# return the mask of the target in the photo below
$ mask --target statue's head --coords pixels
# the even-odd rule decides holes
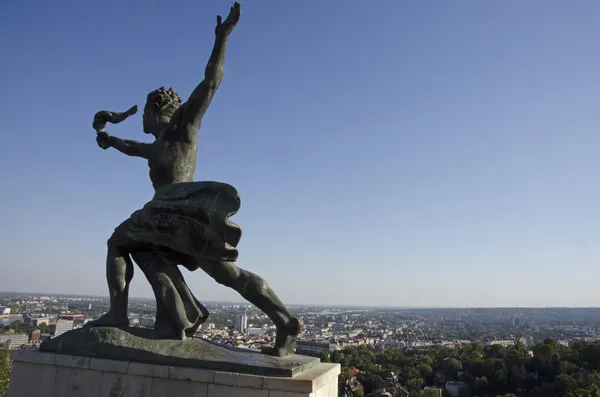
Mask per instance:
[[[145,133],[152,134],[156,137],[160,136],[160,135],[168,125],[174,113],[181,106],[182,101],[178,94],[171,88],[167,89],[161,87],[149,93],[147,97],[147,101],[144,109],[143,118],[143,128]]]

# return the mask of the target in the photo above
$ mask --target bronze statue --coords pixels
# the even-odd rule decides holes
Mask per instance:
[[[196,164],[197,138],[202,119],[222,81],[227,40],[240,18],[240,4],[236,2],[224,22],[218,15],[213,50],[205,70],[205,78],[195,89],[185,104],[173,89],[162,87],[148,94],[143,116],[144,132],[155,136],[155,141],[151,143],[124,140],[108,134],[104,127],[107,122],[119,123],[136,112],[136,106],[123,113],[99,111],[94,119],[98,145],[104,149],[111,147],[127,155],[147,159],[150,170],[150,178],[156,191],[153,199],[117,227],[108,241],[107,275],[110,297],[110,310],[98,320],[87,323],[91,326],[111,326],[120,327],[128,325],[127,309],[129,284],[133,276],[132,258],[145,274],[153,289],[157,302],[155,338],[182,339],[192,335],[208,316],[208,312],[193,295],[186,284],[177,265],[181,265],[190,270],[202,269],[218,282],[234,289],[271,318],[277,329],[275,346],[262,351],[277,356],[284,356],[294,351],[297,338],[303,323],[288,310],[265,281],[257,275],[236,266],[238,253],[236,248],[241,236],[241,229],[228,219],[240,209],[240,199],[235,187],[219,182],[193,182]]]

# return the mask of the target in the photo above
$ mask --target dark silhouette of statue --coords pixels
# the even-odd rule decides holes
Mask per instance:
[[[127,312],[129,284],[133,276],[132,258],[143,272],[153,288],[157,302],[157,309],[154,338],[183,339],[192,335],[208,317],[208,310],[192,295],[177,265],[193,270],[201,269],[221,284],[231,287],[270,317],[277,329],[275,346],[264,350],[268,355],[285,356],[295,350],[296,339],[302,328],[302,322],[287,309],[267,283],[259,276],[236,266],[238,252],[236,248],[241,236],[241,229],[228,219],[240,209],[240,199],[235,188],[223,182],[193,182],[196,164],[197,138],[202,120],[222,80],[227,42],[240,17],[240,4],[235,3],[225,21],[217,17],[215,44],[206,68],[204,79],[194,90],[186,103],[171,89],[160,88],[148,94],[143,116],[144,132],[155,137],[154,142],[148,143],[126,140],[109,135],[104,128],[107,122],[119,123],[137,111],[136,106],[123,113],[102,111],[97,113],[94,119],[98,145],[104,149],[111,147],[127,155],[147,159],[150,170],[150,176],[155,192],[153,199],[117,227],[108,241],[107,278],[110,295],[110,310],[98,320],[87,323],[91,326],[128,326]]]

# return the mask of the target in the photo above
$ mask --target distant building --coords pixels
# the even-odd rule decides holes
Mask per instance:
[[[41,343],[42,339],[41,335],[41,331],[38,329],[37,329],[33,331],[30,336],[30,344],[36,345]]]
[[[260,336],[265,335],[272,329],[266,328],[248,328],[247,327],[246,332],[248,335],[256,335]]]
[[[74,325],[74,320],[70,319],[63,319],[61,318],[57,320],[54,335],[54,337],[57,337],[68,331],[72,330]]]
[[[398,383],[390,383],[383,388],[375,390],[368,396],[379,397],[409,397],[409,392],[405,389]]]
[[[247,326],[247,318],[246,314],[242,315],[237,315],[236,317],[235,326],[235,330],[241,333],[245,333],[248,327]]]
[[[20,346],[29,344],[29,335],[25,334],[21,334],[11,333],[8,332],[4,334],[0,334],[0,345],[9,347],[9,349],[18,349]]]
[[[334,351],[339,349],[339,345],[337,343],[325,342],[317,342],[301,341],[297,341],[296,352],[300,354],[315,356],[319,357],[325,353],[330,353]]]
[[[385,390],[387,389],[383,389],[381,390],[376,391],[371,395],[374,397],[394,397],[393,394],[387,391]]]
[[[521,337],[521,342],[526,346],[531,346],[534,344],[534,340],[532,336],[525,336]]]
[[[384,379],[387,381],[392,381],[397,382],[398,380],[398,376],[393,372],[388,372],[384,375]]]
[[[11,308],[8,307],[0,306],[0,315],[9,315],[11,312]]]
[[[73,321],[73,325],[71,329],[75,328],[79,328],[85,324],[85,315],[83,314],[63,314],[65,313],[58,315],[58,320],[66,320]]]
[[[452,326],[457,327],[461,325],[462,323],[462,319],[459,317],[448,317],[444,316],[443,319],[443,324],[447,326]]]
[[[516,342],[512,339],[509,339],[505,340],[494,340],[487,343],[483,343],[486,345],[500,345],[504,347],[511,346],[513,346],[515,343]]]
[[[445,386],[446,389],[450,396],[454,397],[458,397],[464,385],[462,382],[452,381],[448,381]]]
[[[140,326],[145,327],[153,327],[155,323],[155,318],[153,317],[143,317],[145,318],[140,318],[138,319],[139,323]]]
[[[25,324],[27,324],[35,326],[39,326],[43,324],[50,325],[54,323],[55,322],[55,318],[47,317],[25,317],[24,320]]]
[[[68,320],[78,321],[82,321],[85,319],[85,315],[83,314],[60,314],[59,317],[59,319]]]

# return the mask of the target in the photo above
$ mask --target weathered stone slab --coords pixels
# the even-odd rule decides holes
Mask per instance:
[[[296,376],[289,378],[261,376],[204,369],[185,368],[128,362],[128,373],[122,373],[124,367],[103,359],[84,357],[72,357],[68,360],[52,360],[61,355],[54,353],[33,352],[29,354],[13,354],[13,368],[7,397],[170,397],[175,396],[198,397],[338,397],[338,376],[340,372],[340,364],[320,363]],[[80,364],[87,361],[90,365],[82,368]],[[67,365],[58,365],[60,361]]]
[[[100,397],[101,384],[102,376],[102,372],[90,370],[89,368],[65,367],[61,367],[57,366],[54,384],[54,389],[52,394],[49,393],[45,394],[54,397]]]
[[[152,397],[182,396],[191,397],[208,397],[208,389],[209,385],[205,383],[190,382],[175,380],[154,379],[152,387]]]
[[[44,395],[53,390],[57,367],[52,364],[20,363],[14,366],[11,375],[10,385],[7,396],[9,397],[36,396]]]
[[[153,379],[151,377],[137,376],[126,374],[107,372],[102,372],[102,382],[99,397],[119,397],[123,396],[150,397],[151,395]]]
[[[40,351],[83,357],[87,357],[180,367],[207,369],[257,375],[289,377],[295,376],[319,364],[319,358],[297,355],[289,355],[281,358],[266,355],[254,350],[233,348],[202,339],[192,338],[185,340],[161,340],[152,338],[152,330],[141,328],[83,327],[85,328],[69,331],[56,338],[46,341],[40,346]]]

